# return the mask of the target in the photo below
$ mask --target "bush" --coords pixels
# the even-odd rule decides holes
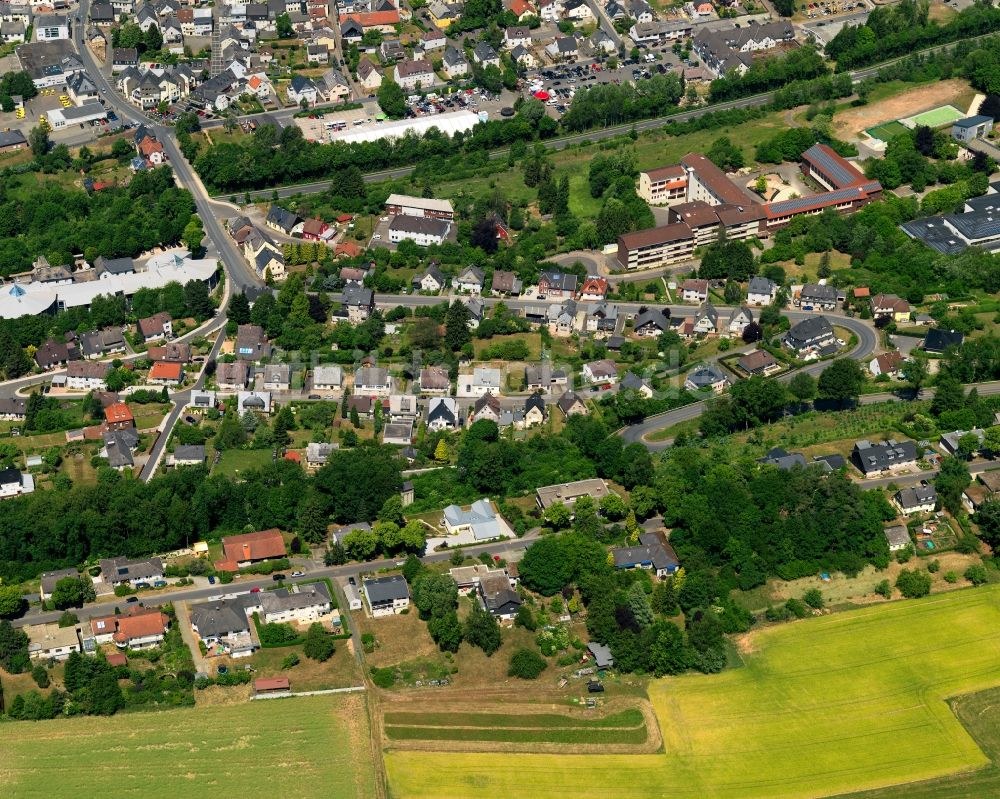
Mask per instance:
[[[70,611],[68,610],[63,612],[58,621],[58,626],[61,628],[70,627],[76,625],[79,621],[78,616]]]
[[[812,608],[817,609],[822,609],[825,603],[821,591],[817,588],[813,588],[806,592],[803,597],[804,602]]]
[[[948,571],[943,576],[946,583],[952,584],[957,583],[958,579],[958,574],[954,571]]]
[[[335,646],[333,641],[326,633],[322,625],[318,622],[314,622],[310,627],[305,639],[303,651],[306,657],[320,662],[324,662],[330,658],[335,653]]]
[[[891,598],[892,588],[889,580],[885,579],[877,584],[874,589],[875,593],[887,599]]]
[[[792,615],[786,606],[780,606],[776,608],[770,605],[765,612],[764,615],[765,620],[769,622],[778,622],[788,620]]]
[[[964,578],[974,585],[978,586],[986,583],[988,578],[987,571],[985,567],[981,564],[973,564],[968,567],[964,573]]]
[[[807,606],[800,600],[793,598],[786,602],[785,607],[791,614],[800,619],[808,616],[810,612]]]
[[[536,679],[547,667],[547,663],[538,652],[530,649],[522,648],[512,655],[507,675],[524,679]]]
[[[262,645],[269,646],[286,644],[290,644],[298,640],[299,636],[291,625],[286,623],[269,623],[258,626],[258,633]]]
[[[392,687],[395,681],[395,673],[393,668],[372,668],[371,673],[372,681],[376,686],[384,689],[388,689]]]
[[[896,553],[896,559],[898,563],[903,564],[907,563],[914,555],[914,549],[912,545],[908,544]]]
[[[44,666],[38,664],[33,667],[30,674],[40,689],[49,687],[50,682],[48,674]]]
[[[288,655],[282,660],[281,667],[283,669],[289,669],[297,666],[300,662],[299,656],[293,652]]]
[[[897,578],[896,583],[896,588],[899,589],[902,595],[907,598],[917,598],[925,596],[930,593],[931,581],[930,576],[925,572],[917,570],[912,570],[904,569]]]
[[[932,574],[939,572],[940,568],[940,561],[935,559],[931,561],[927,564],[927,571]]]

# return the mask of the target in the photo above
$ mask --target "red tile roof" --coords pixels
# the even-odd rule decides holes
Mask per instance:
[[[289,690],[290,686],[290,682],[288,678],[284,677],[264,677],[258,678],[254,681],[255,691],[280,690]]]
[[[149,374],[149,379],[170,380],[180,381],[183,369],[182,364],[162,361],[158,361],[152,365]]]
[[[335,256],[345,255],[349,257],[355,257],[361,254],[362,249],[358,243],[352,240],[345,240],[335,246]]]
[[[394,25],[400,23],[400,17],[398,11],[391,11],[367,12],[343,15],[342,19],[354,21],[361,25],[364,28],[390,25]]]
[[[128,661],[124,653],[118,652],[113,652],[106,655],[106,660],[109,665],[114,667],[127,665]]]
[[[226,537],[222,541],[224,557],[221,561],[216,563],[216,567],[223,570],[235,570],[238,562],[263,560],[271,558],[284,558],[286,553],[284,541],[279,530],[275,527],[268,530]]]
[[[105,419],[109,423],[134,422],[133,414],[126,404],[122,402],[117,402],[104,408]]]

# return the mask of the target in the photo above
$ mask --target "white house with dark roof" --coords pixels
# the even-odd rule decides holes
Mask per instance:
[[[409,592],[407,583],[403,575],[393,575],[379,578],[367,578],[362,581],[362,590],[371,614],[375,618],[398,614],[409,607]]]

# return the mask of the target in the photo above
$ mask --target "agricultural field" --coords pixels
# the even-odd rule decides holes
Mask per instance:
[[[717,676],[691,675],[652,682],[649,692],[664,739],[663,755],[590,755],[585,759],[546,754],[478,753],[387,751],[386,764],[394,797],[434,797],[442,799],[480,795],[484,789],[510,796],[645,797],[659,796],[788,799],[874,789],[980,769],[991,762],[946,703],[949,697],[990,688],[1000,683],[1000,587],[991,586],[815,618],[757,631],[740,641],[744,665]]]
[[[77,718],[43,722],[18,722],[7,725],[0,742],[0,794],[11,799],[42,797],[95,796],[106,793],[111,784],[117,796],[150,799],[181,796],[210,799],[223,795],[301,797],[367,798],[375,795],[375,779],[363,696],[343,695],[252,702],[188,710],[132,714],[127,719]]]

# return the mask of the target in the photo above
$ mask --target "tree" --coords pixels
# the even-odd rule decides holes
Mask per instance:
[[[485,253],[490,254],[495,253],[498,247],[496,230],[496,226],[493,220],[489,216],[485,216],[478,219],[473,226],[470,237],[470,242],[471,246],[481,248]]]
[[[935,480],[935,486],[942,505],[945,509],[956,515],[962,508],[962,492],[971,484],[971,478],[967,464],[962,458],[952,455],[942,459],[939,472]]]
[[[914,394],[919,394],[920,390],[926,383],[928,376],[928,363],[927,359],[913,355],[910,359],[904,362],[902,370],[904,376],[909,383]]]
[[[759,341],[762,337],[762,331],[760,325],[755,322],[750,322],[744,329],[742,335],[742,340],[747,344]]]
[[[706,156],[721,169],[728,171],[734,171],[743,167],[745,160],[742,150],[727,137],[723,136],[715,140],[711,145]]]
[[[658,678],[668,674],[678,674],[687,669],[687,656],[683,635],[679,628],[671,622],[660,619],[643,631],[640,640],[640,645],[645,654],[648,669]]]
[[[289,15],[286,12],[277,16],[276,21],[276,28],[279,39],[290,39],[294,38],[295,34]]]
[[[957,444],[957,449],[955,454],[959,457],[969,461],[980,448],[981,444],[978,436],[974,433],[970,431],[959,437]]]
[[[20,613],[25,603],[20,589],[14,585],[0,585],[0,617],[11,617]]]
[[[640,628],[645,628],[653,623],[653,614],[649,600],[641,583],[637,581],[630,586],[627,593],[627,599],[628,605],[636,622]]]
[[[478,601],[474,601],[472,609],[465,623],[464,637],[467,642],[482,649],[486,655],[490,656],[501,647],[501,632],[498,622],[486,609],[482,608]]]
[[[448,347],[453,351],[458,351],[467,343],[471,341],[471,334],[468,327],[469,312],[467,305],[456,299],[449,307],[445,322],[446,331],[445,338]]]
[[[23,630],[14,628],[9,621],[3,619],[0,623],[0,666],[9,673],[14,674],[22,673],[30,668],[30,661],[28,653],[29,638]]]
[[[810,375],[804,372],[800,372],[793,377],[788,386],[790,394],[797,399],[800,403],[805,404],[816,398],[817,388],[816,380]]]
[[[79,619],[76,614],[68,610],[63,612],[58,620],[58,626],[61,628],[71,627],[79,623]]]
[[[537,678],[547,667],[547,663],[537,651],[525,648],[516,651],[511,657],[508,672],[508,676],[529,680]]]
[[[91,703],[91,712],[96,715],[113,715],[126,704],[115,672],[108,667],[91,681],[89,686]]]
[[[978,564],[972,564],[965,570],[964,575],[965,579],[970,582],[975,586],[984,585],[988,580],[988,574],[984,565]]]
[[[449,461],[450,457],[450,451],[446,439],[441,438],[436,445],[434,452],[434,458],[439,463],[445,463]]]
[[[931,584],[931,577],[925,571],[904,569],[899,574],[896,581],[896,587],[905,598],[917,598],[925,596],[930,592]]]
[[[817,588],[811,588],[803,596],[803,600],[806,604],[815,609],[822,609],[825,603],[821,591]]]
[[[48,151],[50,144],[48,132],[45,127],[40,125],[31,129],[28,139],[31,150],[35,158],[42,158]]]
[[[600,501],[600,509],[602,514],[608,519],[614,521],[622,519],[626,516],[628,509],[623,499],[618,494],[610,493]]]
[[[519,566],[522,580],[527,587],[545,596],[552,596],[569,583],[572,577],[572,568],[566,551],[561,540],[553,535],[537,540],[528,548]]]
[[[892,592],[892,588],[888,579],[884,579],[877,584],[874,589],[875,593],[886,599],[891,598]]]
[[[7,330],[2,330],[0,334],[0,374],[5,379],[15,379],[31,371],[32,363],[24,350]]]
[[[335,645],[333,640],[325,631],[321,623],[315,621],[308,629],[303,646],[303,654],[310,659],[322,662],[328,661],[335,651]]]
[[[414,605],[418,608],[421,618],[426,620],[436,616],[443,616],[457,607],[457,587],[453,579],[449,575],[428,572],[420,575],[411,588]]]
[[[568,527],[572,516],[572,512],[563,502],[555,502],[543,511],[543,519],[554,529],[559,530]]]
[[[379,537],[372,531],[361,529],[355,529],[343,536],[342,544],[345,552],[350,559],[362,561],[372,558],[378,549],[380,544]]]
[[[821,398],[836,402],[845,407],[856,400],[864,383],[864,375],[857,361],[847,358],[841,358],[834,361],[823,370],[818,382],[818,393]]]
[[[87,576],[74,577],[68,576],[57,581],[52,593],[52,600],[57,609],[63,609],[71,607],[82,607],[86,601],[95,601],[96,593],[91,579]]]
[[[391,118],[396,119],[402,118],[406,112],[406,102],[404,93],[401,87],[386,74],[377,92],[377,100],[381,110]]]

